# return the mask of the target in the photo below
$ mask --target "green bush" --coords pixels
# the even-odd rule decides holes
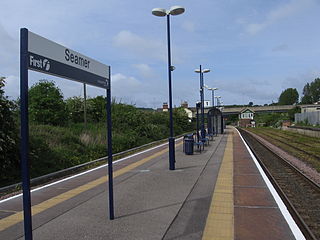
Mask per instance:
[[[60,91],[53,82],[43,80],[31,87],[29,91],[30,134],[30,177],[36,177],[96,159],[107,155],[106,101],[105,97],[101,96],[87,99],[87,116],[88,122],[86,127],[83,122],[84,102],[80,97],[69,98],[65,102]],[[169,112],[146,111],[127,104],[117,103],[113,99],[112,106],[112,116],[113,152],[116,153],[154,141],[169,137]],[[1,163],[0,167],[1,173],[0,184],[1,186],[20,181],[20,177],[18,141],[18,129],[17,129],[13,102],[7,100],[2,89],[4,82],[1,78],[0,93],[0,101],[1,105],[0,112],[1,129],[5,130],[0,133],[0,157]],[[178,135],[193,130],[194,123],[190,123],[183,109],[174,109],[173,113],[174,123],[174,134]]]
[[[3,87],[5,86],[5,78],[0,77],[0,130],[1,128],[0,135],[0,184],[2,185],[6,184],[8,185],[14,182],[20,175],[19,150],[19,143],[18,130],[16,121],[14,117],[13,109],[15,109],[14,103],[7,98],[4,93]]]
[[[32,86],[29,90],[29,117],[31,121],[38,124],[42,124],[61,125],[66,123],[67,114],[66,113],[66,105],[63,99],[63,96],[59,88],[56,87],[54,83],[46,80],[41,80]]]

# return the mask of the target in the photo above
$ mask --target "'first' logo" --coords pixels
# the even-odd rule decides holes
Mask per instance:
[[[30,60],[29,64],[32,68],[33,67],[43,70],[48,71],[50,70],[50,61],[47,59],[37,59],[35,56],[31,55],[30,56]]]

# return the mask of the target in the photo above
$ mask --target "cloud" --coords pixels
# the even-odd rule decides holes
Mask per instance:
[[[287,44],[279,44],[281,45],[276,46],[271,50],[274,52],[280,52],[287,51],[289,48]]]
[[[7,76],[5,80],[6,83],[4,88],[6,97],[7,96],[9,96],[9,98],[13,98],[14,99],[18,97],[20,93],[20,85],[19,78],[16,76],[10,75],[12,76]]]
[[[18,65],[19,61],[18,55],[19,43],[18,41],[9,35],[9,34],[2,25],[0,22],[0,51],[1,55],[0,60],[1,71],[0,74],[5,76],[6,75],[10,72],[16,74],[19,70],[15,67]]]
[[[189,32],[195,32],[195,23],[190,21],[186,21],[182,24],[182,28]]]
[[[145,78],[150,79],[148,78],[152,78],[156,75],[155,74],[152,68],[147,64],[134,64],[133,66],[138,70],[139,74]]]
[[[314,70],[310,70],[300,74],[297,76],[290,76],[285,79],[281,82],[281,85],[283,89],[290,88],[297,88],[298,91],[301,95],[304,86],[306,83],[314,81],[314,79],[315,79],[320,76],[320,70],[316,69]]]
[[[137,78],[125,76],[124,74],[118,73],[113,75],[112,74],[111,82],[112,80],[112,85],[116,88],[135,88],[140,86],[141,84],[141,82],[136,79]]]
[[[166,61],[166,45],[161,41],[153,39],[148,39],[126,30],[124,30],[120,32],[113,38],[113,42],[114,46],[121,48],[125,48],[126,49],[132,53],[140,57],[144,58],[146,57]]]
[[[241,83],[230,80],[228,81],[223,81],[227,83],[223,83],[219,85],[220,89],[224,89],[224,91],[238,96],[240,97],[244,96],[250,99],[253,99],[258,102],[262,102],[266,103],[266,102],[271,100],[272,99],[276,99],[278,98],[278,94],[272,85],[268,84],[264,84],[263,88],[259,83],[251,84],[251,80],[247,81],[242,81]],[[229,86],[237,86],[236,88]]]
[[[311,7],[312,7],[315,2],[317,1],[313,0],[292,0],[286,4],[282,5],[268,13],[264,21],[259,23],[250,23],[245,25],[245,30],[248,34],[253,35],[254,35],[268,27],[274,24],[284,18],[286,18]]]

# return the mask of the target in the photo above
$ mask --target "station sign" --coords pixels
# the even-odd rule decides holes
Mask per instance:
[[[102,88],[108,88],[110,79],[110,67],[95,60],[70,49],[29,31],[28,32],[28,69],[48,74],[73,80],[91,85]]]

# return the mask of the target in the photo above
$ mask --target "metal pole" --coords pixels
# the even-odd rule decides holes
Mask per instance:
[[[32,240],[32,223],[31,206],[30,185],[29,162],[29,134],[28,111],[28,29],[24,28],[20,30],[20,92],[21,104],[20,108],[21,114],[21,164],[22,176],[23,198],[24,222],[24,226],[25,240]]]
[[[203,74],[202,69],[200,64],[200,77],[201,93],[201,136],[203,140],[205,137],[204,120],[204,87]]]
[[[214,107],[214,90],[212,88],[212,103],[213,105],[212,106]]]
[[[107,91],[106,89],[107,97],[107,102],[106,106],[107,114],[107,137],[108,157],[108,173],[109,193],[109,216],[110,220],[114,220],[114,209],[113,188],[113,169],[112,142],[112,128],[111,107],[111,70],[109,66],[109,78],[107,84]]]
[[[86,85],[87,84],[83,83],[84,91],[84,120],[85,128],[87,128],[87,107],[86,102],[87,98],[86,89]]]
[[[197,117],[197,125],[196,123],[197,127],[197,142],[199,142],[200,138],[199,140],[200,136],[199,138],[199,105],[201,104],[196,103],[196,107]]]
[[[169,110],[170,124],[170,128],[169,147],[169,169],[171,170],[175,170],[175,141],[173,127],[173,115],[172,96],[172,90],[171,71],[171,55],[170,36],[170,14],[167,14],[167,30],[168,50],[168,68],[169,88]]]

